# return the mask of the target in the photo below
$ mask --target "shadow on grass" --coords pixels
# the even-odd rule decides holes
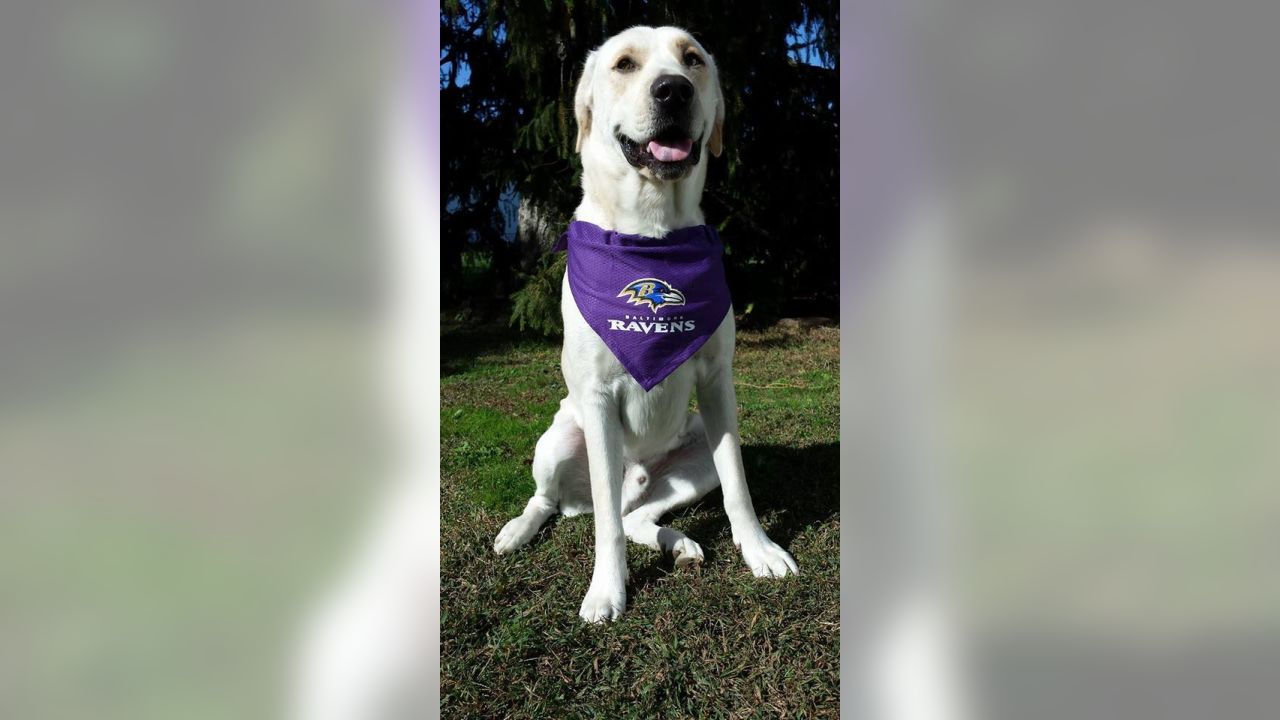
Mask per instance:
[[[740,334],[736,339],[737,349],[765,350],[781,348],[793,348],[803,346],[807,340],[805,335],[790,333],[777,333],[771,334],[756,333],[752,334]]]
[[[519,358],[518,352],[521,348],[544,349],[561,346],[561,338],[540,336],[535,334],[521,333],[517,328],[507,327],[504,323],[475,326],[446,326],[441,332],[441,378],[468,372],[484,357],[515,353],[514,358]]]
[[[770,538],[781,547],[789,550],[795,537],[809,527],[831,521],[839,512],[839,444],[825,443],[800,448],[776,445],[749,445],[743,447],[743,461],[756,516],[770,518],[766,525]],[[684,533],[703,547],[706,564],[717,559],[713,540],[730,533],[730,524],[724,509],[722,491],[717,488],[692,507],[677,511],[673,515],[698,514],[698,519],[684,529]],[[661,560],[632,570],[628,592],[640,592],[674,569],[672,559],[664,554]],[[672,516],[668,515],[658,523],[667,524]]]

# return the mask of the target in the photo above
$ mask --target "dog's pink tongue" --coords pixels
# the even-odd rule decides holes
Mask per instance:
[[[658,160],[664,162],[674,162],[684,160],[690,153],[693,141],[689,138],[673,143],[668,143],[655,140],[650,141],[647,147],[650,153]]]

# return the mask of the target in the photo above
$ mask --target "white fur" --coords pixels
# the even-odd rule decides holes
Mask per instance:
[[[537,490],[522,515],[508,523],[494,541],[499,554],[522,547],[558,508],[569,515],[586,509],[587,486],[595,519],[596,552],[593,576],[579,613],[589,623],[616,619],[626,608],[625,538],[672,553],[679,565],[702,560],[702,548],[682,534],[655,524],[665,512],[692,503],[720,483],[734,539],[751,571],[758,577],[779,577],[799,571],[794,559],[765,535],[751,504],[741,458],[732,370],[735,330],[732,310],[705,345],[693,357],[648,393],[630,376],[583,318],[569,293],[566,276],[561,293],[565,332],[561,364],[569,392],[552,424],[537,445],[533,467]],[[661,237],[671,230],[705,223],[700,204],[710,154],[718,154],[724,106],[714,60],[683,29],[634,27],[610,39],[588,57],[575,99],[583,172],[583,197],[575,218],[624,233]],[[619,150],[615,130],[637,139],[652,135],[649,84],[664,73],[687,76],[695,86],[693,136],[704,145],[700,161],[683,179],[663,180],[630,165]],[[692,44],[706,60],[705,66],[686,68],[677,51],[681,43]],[[614,71],[614,60],[627,51],[639,67],[628,74]],[[686,409],[696,387],[701,415]]]

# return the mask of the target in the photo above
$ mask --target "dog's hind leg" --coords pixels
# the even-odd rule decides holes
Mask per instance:
[[[546,521],[560,509],[566,483],[581,482],[587,471],[587,458],[582,431],[575,420],[571,411],[562,403],[561,409],[557,412],[551,425],[537,442],[532,467],[536,488],[534,496],[529,500],[522,514],[508,522],[496,536],[493,547],[498,554],[511,552],[527,544]]]
[[[696,430],[690,441],[652,465],[647,473],[635,473],[634,481],[651,486],[633,509],[624,508],[623,526],[627,537],[632,541],[672,555],[677,567],[703,561],[703,551],[699,544],[675,529],[658,525],[657,521],[667,512],[687,506],[697,501],[718,485],[719,481],[710,451],[703,437],[700,419],[691,413],[690,426]]]

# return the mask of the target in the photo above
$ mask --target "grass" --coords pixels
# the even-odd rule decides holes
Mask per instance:
[[[576,617],[592,568],[593,528],[591,516],[552,519],[527,547],[511,556],[495,557],[490,543],[504,523],[519,512],[535,487],[529,470],[535,445],[564,394],[556,342],[514,338],[504,329],[447,329],[442,339],[441,717],[469,718],[836,718],[839,698],[838,328],[740,333],[735,368],[744,459],[756,509],[771,537],[795,556],[803,574],[779,582],[754,579],[733,544],[719,491],[664,521],[698,541],[707,553],[703,566],[676,571],[670,559],[646,547],[628,546],[628,611],[618,623],[588,626]]]

